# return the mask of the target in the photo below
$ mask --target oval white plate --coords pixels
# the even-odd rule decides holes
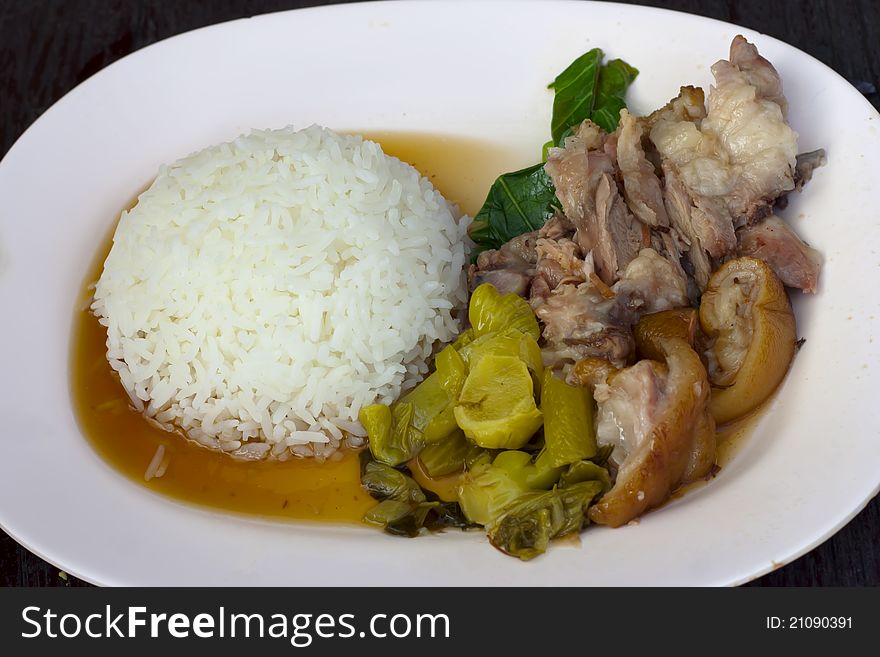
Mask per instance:
[[[227,23],[169,39],[114,64],[68,94],[29,129],[0,164],[0,302],[3,309],[0,489],[0,524],[23,545],[79,577],[101,584],[370,585],[469,585],[736,584],[760,575],[808,551],[843,525],[877,493],[880,476],[880,411],[873,394],[880,386],[880,333],[876,334],[880,193],[875,186],[880,167],[880,117],[842,78],[812,58],[771,38],[722,23],[678,13],[602,3],[470,3],[363,4],[283,13]],[[783,388],[746,446],[712,483],[620,530],[590,528],[579,547],[561,546],[527,565],[499,554],[476,532],[402,540],[361,528],[287,524],[238,517],[175,503],[127,480],[98,458],[79,433],[71,408],[67,374],[73,305],[86,267],[119,208],[155,173],[159,164],[255,127],[305,126],[315,121],[331,127],[439,132],[499,141],[518,149],[524,166],[537,158],[548,131],[551,96],[545,85],[576,56],[596,45],[642,70],[629,96],[630,107],[641,113],[666,103],[683,83],[709,86],[709,65],[726,55],[729,42],[740,31],[753,41],[781,72],[802,151],[825,146],[829,162],[785,212],[802,235],[825,253],[820,294],[796,300],[800,335],[808,338]]]

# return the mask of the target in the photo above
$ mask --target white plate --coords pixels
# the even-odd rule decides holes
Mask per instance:
[[[808,551],[841,527],[877,493],[880,479],[880,408],[873,393],[880,388],[878,249],[880,242],[880,117],[843,79],[813,58],[772,38],[708,19],[653,9],[597,3],[470,4],[362,4],[267,15],[191,32],[144,49],[107,68],[64,97],[23,135],[0,165],[0,305],[3,309],[0,489],[0,523],[18,542],[75,575],[100,584],[167,584],[306,585],[357,584],[467,585],[736,584],[760,575]],[[252,128],[320,123],[334,127],[432,131],[497,140],[520,150],[523,165],[535,159],[547,135],[552,98],[545,85],[577,55],[596,45],[642,70],[629,96],[631,108],[642,113],[665,103],[684,84],[710,84],[710,64],[726,55],[729,42],[741,31],[781,72],[802,151],[825,146],[829,162],[785,212],[802,235],[826,255],[819,295],[795,300],[800,334],[808,339],[780,393],[748,443],[712,483],[620,530],[590,528],[579,548],[559,547],[528,565],[500,555],[478,533],[400,540],[369,529],[276,523],[227,515],[173,502],[127,480],[100,459],[79,433],[71,407],[68,368],[73,303],[84,273],[111,219],[161,163]]]

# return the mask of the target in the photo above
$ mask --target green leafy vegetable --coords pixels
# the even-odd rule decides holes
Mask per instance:
[[[506,553],[524,560],[532,559],[545,551],[551,539],[580,531],[586,522],[586,511],[593,501],[602,491],[602,483],[597,481],[585,481],[566,488],[559,488],[541,493],[529,493],[521,496],[506,508],[503,514],[487,526],[488,539],[495,547]]]
[[[418,457],[426,473],[433,478],[446,476],[460,471],[464,468],[466,460],[474,444],[467,440],[461,430],[457,430],[444,440],[435,444],[429,444],[421,451]]]
[[[601,68],[595,99],[595,106],[589,118],[607,132],[613,132],[618,127],[620,111],[626,107],[625,98],[626,91],[638,74],[638,70],[618,58],[609,62]]]
[[[485,526],[500,516],[507,506],[523,495],[538,490],[547,490],[555,484],[561,473],[561,468],[542,468],[533,463],[530,454],[517,450],[501,451],[491,462],[487,459],[476,462],[462,478],[458,491],[459,502],[467,518],[471,521]]]
[[[551,123],[551,135],[555,144],[559,146],[562,142],[562,136],[570,127],[575,126],[591,116],[596,105],[595,101],[603,54],[602,50],[595,48],[579,57],[560,73],[548,87],[555,91]]]
[[[638,70],[618,58],[600,66],[603,55],[601,49],[593,49],[577,59],[548,86],[555,91],[551,124],[552,145],[562,146],[566,137],[584,120],[589,119],[610,133],[618,126],[620,110],[626,106],[624,98],[627,90],[638,74]]]
[[[485,202],[475,217],[470,230],[470,236],[477,246],[477,250],[497,249],[515,236],[539,229],[554,212],[554,208],[559,206],[552,182],[543,167],[543,162],[525,169],[500,176],[491,187]]]
[[[539,463],[545,464],[549,467],[560,467],[584,459],[593,457],[597,452],[596,438],[593,426],[592,397],[586,388],[569,385],[547,369],[544,373],[542,390],[541,409],[544,415],[544,429],[545,447],[538,459]]]
[[[433,494],[423,491],[414,479],[400,470],[372,460],[370,452],[364,451],[361,455],[361,477],[362,485],[379,503],[370,508],[364,516],[365,522],[382,526],[386,532],[396,535],[414,537],[419,534],[423,526],[433,531],[448,527],[466,528],[472,526],[456,502],[442,502]]]
[[[559,479],[559,487],[564,488],[586,481],[597,481],[601,483],[603,493],[611,489],[611,483],[610,476],[606,468],[588,460],[572,463]]]
[[[361,481],[362,485],[375,499],[380,500],[392,499],[403,502],[423,502],[427,499],[418,484],[410,477],[399,470],[373,460],[369,460],[362,466]]]

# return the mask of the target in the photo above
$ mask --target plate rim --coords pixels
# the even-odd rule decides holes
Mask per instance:
[[[58,111],[77,94],[84,93],[95,81],[118,65],[140,56],[149,49],[167,46],[169,42],[188,38],[197,33],[254,20],[271,20],[276,16],[285,14],[350,12],[353,7],[362,8],[434,4],[455,5],[452,1],[418,2],[414,0],[404,0],[397,2],[382,0],[354,5],[322,5],[298,9],[284,10],[224,21],[186,31],[149,44],[115,61],[69,90],[45,111],[18,136],[0,162],[0,176],[4,170],[4,164],[10,160],[32,132],[36,131],[47,116]],[[839,73],[815,57],[781,40],[754,30],[716,19],[671,9],[614,3],[573,0],[553,0],[553,4],[577,6],[587,5],[625,8],[636,13],[658,13],[686,18],[690,20],[708,21],[726,29],[734,29],[753,34],[761,34],[762,39],[795,51],[830,73],[863,103],[876,117],[880,117],[876,109]],[[867,506],[880,491],[880,474],[867,496],[855,507],[832,523],[813,540],[800,546],[781,562],[772,562],[748,575],[731,581],[729,585],[736,585],[753,580],[794,561],[823,543],[847,524]],[[99,575],[63,566],[50,555],[46,555],[39,547],[35,549],[7,527],[4,517],[0,512],[0,527],[21,545],[42,559],[71,574],[90,583],[103,584]],[[490,0],[480,0],[480,4],[538,4],[532,0],[508,0],[504,2],[494,2]]]

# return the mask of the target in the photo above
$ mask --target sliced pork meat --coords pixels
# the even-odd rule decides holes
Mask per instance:
[[[606,285],[612,285],[629,262],[638,254],[639,248],[649,243],[641,225],[630,212],[621,196],[615,179],[616,167],[613,147],[605,150],[607,136],[597,125],[585,120],[572,135],[566,139],[564,148],[550,148],[545,168],[552,181],[566,217],[576,228],[576,241],[584,253],[592,252],[597,274]]]
[[[706,215],[699,213],[692,203],[692,198],[676,170],[671,165],[664,163],[663,167],[665,183],[665,205],[672,225],[685,244],[689,259],[692,265],[694,278],[699,289],[704,290],[711,274],[712,268],[708,253],[709,248],[717,249],[720,244],[725,251],[730,246],[729,242],[736,243],[731,224],[708,221]],[[731,235],[727,235],[724,231],[725,226],[730,229]],[[704,244],[704,239],[709,245]]]
[[[698,124],[706,115],[704,92],[700,87],[684,86],[679,88],[679,94],[663,107],[656,110],[642,120],[646,133],[650,135],[656,125],[660,123],[693,122]]]
[[[793,189],[798,137],[785,121],[785,101],[777,72],[744,38],[736,37],[731,46],[730,60],[721,60],[711,68],[716,81],[708,99],[708,109],[703,117],[695,106],[698,95],[683,88],[679,97],[648,118],[651,140],[661,160],[666,193],[665,206],[672,224],[687,244],[698,287],[704,289],[712,266],[711,259],[721,259],[736,248],[735,228],[754,222],[769,214],[776,199]]]
[[[797,150],[797,134],[787,125],[785,116],[787,107],[778,73],[768,61],[759,55],[757,49],[740,35],[732,41],[729,61],[721,60],[711,67],[716,83],[709,94],[707,116],[701,124],[702,134],[713,136],[719,160],[726,161],[730,186],[724,193],[724,200],[737,227],[768,213],[776,197],[793,189]],[[724,181],[710,179],[708,187],[712,191],[713,185]]]
[[[669,225],[663,198],[661,185],[653,163],[649,161],[642,146],[643,130],[642,122],[624,109],[621,112],[616,145],[616,158],[623,179],[626,201],[635,216],[645,224],[653,227]]]
[[[555,240],[540,238],[536,244],[537,259],[536,268],[536,276],[542,277],[546,281],[548,289],[552,290],[562,284],[579,284],[585,281],[589,272],[585,271],[584,262],[580,248],[574,241],[566,238]]]
[[[682,339],[664,339],[660,344],[667,358],[664,364],[646,359],[612,375],[609,382],[596,385],[594,393],[598,406],[597,440],[599,444],[613,446],[611,461],[618,468],[615,484],[588,513],[593,522],[618,527],[664,502],[677,487],[705,476],[710,473],[715,457],[714,422],[708,408],[710,386],[698,355]]]
[[[595,204],[594,191],[602,174],[614,174],[614,159],[602,150],[606,136],[603,130],[589,121],[584,121],[573,134],[566,139],[564,148],[551,148],[548,153],[548,158],[545,167],[555,186],[556,193],[566,217],[577,228],[587,217],[595,215]]]
[[[783,92],[781,80],[777,72],[770,62],[761,56],[755,46],[747,41],[743,36],[737,35],[731,42],[729,64],[737,69],[756,90],[758,96],[776,103],[782,111],[783,119],[787,119],[788,104]]]
[[[563,238],[572,238],[575,233],[574,225],[563,215],[557,213],[550,218],[537,232],[537,238],[556,240]]]
[[[492,283],[501,294],[514,293],[527,298],[535,270],[537,255],[536,250],[537,232],[530,232],[514,238],[496,250],[488,250],[480,253],[475,264],[470,267],[468,274],[471,292],[482,283]]]
[[[784,285],[812,293],[816,291],[819,273],[822,262],[822,256],[798,237],[788,224],[776,215],[771,215],[757,224],[741,228],[737,232],[738,244],[737,251],[738,255],[753,256],[767,263]]]
[[[618,303],[622,303],[627,310],[627,318],[631,325],[635,323],[641,315],[682,307],[689,305],[687,293],[687,282],[684,272],[677,263],[663,257],[651,248],[641,249],[639,255],[627,267],[621,280],[613,287]]]
[[[545,364],[551,367],[561,367],[589,357],[603,358],[618,367],[626,365],[634,353],[633,325],[641,315],[688,305],[686,278],[679,267],[650,248],[641,250],[638,256],[630,262],[619,281],[613,286],[609,287],[593,273],[590,254],[582,264],[586,282],[578,284],[564,283],[554,288],[536,283],[532,288],[531,304],[543,326]]]
[[[597,273],[606,284],[611,285],[617,280],[624,269],[637,255],[641,247],[650,245],[650,235],[630,212],[619,192],[614,177],[605,173],[600,179],[595,192],[595,201],[596,213],[594,219],[578,227],[578,240],[584,250],[591,250],[593,254]]]

